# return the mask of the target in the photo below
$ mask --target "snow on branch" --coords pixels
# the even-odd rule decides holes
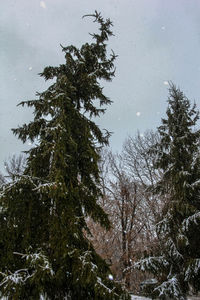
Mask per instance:
[[[57,187],[58,183],[54,182],[47,182],[49,183],[39,184],[35,189],[34,187],[33,191],[44,192],[48,192],[49,190],[49,189],[53,188],[55,189]],[[60,185],[62,184],[60,183],[59,183]]]
[[[200,273],[200,259],[193,259],[192,264],[191,262],[187,269],[185,273],[185,281],[190,281],[190,278],[191,280],[194,276],[198,276]]]
[[[192,184],[192,187],[198,187],[200,184],[200,179],[196,181]]]
[[[81,260],[82,267],[82,271],[80,275],[84,278],[86,277],[83,275],[88,275],[87,277],[90,275],[88,274],[87,274],[88,271],[92,273],[93,278],[97,278],[94,280],[96,281],[95,286],[97,290],[103,289],[104,290],[108,293],[110,294],[113,293],[117,296],[119,296],[114,292],[115,288],[114,286],[113,289],[111,289],[103,283],[103,279],[98,276],[97,275],[98,269],[97,265],[92,262],[92,252],[90,251],[85,251],[79,258],[80,262]],[[113,280],[113,277],[110,273],[108,277],[109,280]],[[86,274],[83,273],[85,272],[87,273]]]
[[[33,190],[37,189],[38,185],[36,183],[40,182],[41,180],[40,178],[27,175],[20,175],[15,177],[17,178],[11,182],[5,184],[1,187],[0,198],[6,196],[8,192],[9,192],[14,188],[18,188],[18,186],[16,186],[20,184],[21,183],[25,183],[23,182],[25,181],[31,184],[34,188]],[[19,189],[20,192],[23,189]],[[24,179],[24,181],[22,180]]]
[[[25,255],[26,259],[29,263],[30,267],[35,268],[36,268],[37,264],[43,271],[48,271],[52,277],[54,275],[54,271],[53,271],[51,266],[46,256],[40,251],[37,253],[38,252],[34,253]]]
[[[169,233],[171,229],[170,228],[170,222],[172,218],[171,214],[168,212],[162,220],[156,224],[156,228],[159,233],[164,233],[162,232],[167,233],[167,232]]]
[[[39,270],[45,271],[45,275],[46,273],[49,275],[53,277],[54,273],[46,256],[40,251],[38,251],[38,252],[30,254],[24,254],[16,252],[12,254],[18,255],[22,257],[22,259],[25,258],[27,263],[28,263],[28,268],[20,269],[14,272],[9,271],[5,273],[0,272],[0,274],[3,278],[1,282],[0,281],[0,286],[1,286],[6,290],[8,286],[24,285],[28,279],[32,278],[37,277],[38,273]]]
[[[1,188],[2,190],[0,193],[0,198],[4,197],[8,191],[9,192],[14,186],[15,188],[15,186],[19,181],[18,177],[16,180],[14,180],[10,183],[3,184]]]
[[[200,212],[196,212],[196,213],[192,215],[185,219],[184,220],[182,223],[182,229],[183,231],[187,231],[189,230],[189,226],[193,224],[198,225],[198,221],[200,224]]]
[[[185,297],[182,295],[179,282],[176,276],[175,276],[165,281],[160,285],[154,289],[155,293],[157,290],[159,293],[159,297],[172,297],[174,299],[181,300],[185,300]]]
[[[161,266],[165,268],[167,268],[169,264],[165,258],[164,256],[160,256],[156,257],[148,257],[139,261],[135,263],[134,262],[133,268],[140,269],[138,270],[145,271],[149,271],[153,273],[157,273]]]
[[[102,288],[108,292],[110,294],[114,292],[115,288],[115,287],[112,289],[109,288],[103,283],[101,278],[99,277],[97,277],[96,287],[98,287]],[[118,294],[114,293],[116,296],[120,296]]]
[[[5,273],[0,272],[0,276],[1,275],[3,276],[3,280],[0,282],[0,286],[3,286],[5,290],[9,285],[20,285],[25,283],[27,279],[28,279],[33,276],[33,274],[31,275],[29,274],[28,269],[21,269],[19,270],[18,270],[13,273],[9,271],[7,274]]]
[[[79,257],[80,260],[84,269],[86,266],[90,266],[90,269],[94,274],[95,272],[98,268],[96,264],[95,266],[95,264],[91,262],[91,251],[85,251],[83,255]]]
[[[178,261],[182,261],[183,259],[183,258],[182,254],[178,251],[176,246],[172,239],[170,238],[169,238],[166,244],[169,249],[168,254],[169,252],[170,257],[174,258],[172,259],[176,258]]]

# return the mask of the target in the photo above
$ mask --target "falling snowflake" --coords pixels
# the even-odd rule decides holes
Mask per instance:
[[[162,26],[161,29],[164,30],[167,28],[164,26]]]
[[[31,65],[28,69],[31,71],[32,69]]]
[[[109,274],[108,278],[110,279],[108,280],[113,280],[113,278],[112,274]]]
[[[136,115],[138,118],[141,114],[141,112],[137,112]]]
[[[40,1],[40,7],[44,8],[45,10],[46,6],[46,5],[44,1]]]
[[[164,81],[163,84],[165,85],[169,85],[169,82],[168,81]]]

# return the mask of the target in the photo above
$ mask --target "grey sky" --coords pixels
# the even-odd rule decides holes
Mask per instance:
[[[29,145],[24,145],[13,136],[10,129],[30,120],[32,111],[15,106],[21,101],[35,98],[35,92],[44,90],[49,84],[45,84],[37,74],[47,65],[57,65],[64,62],[64,57],[59,44],[67,45],[72,44],[79,46],[90,39],[88,33],[97,29],[90,19],[81,19],[82,15],[92,13],[96,10],[100,11],[105,18],[109,17],[114,23],[113,29],[115,36],[110,40],[110,45],[118,56],[116,64],[116,77],[113,82],[105,85],[106,92],[114,102],[109,108],[106,113],[97,123],[102,127],[114,132],[110,143],[113,150],[120,150],[126,136],[135,134],[138,128],[141,132],[150,128],[155,129],[160,123],[161,116],[165,114],[168,89],[166,81],[171,80],[183,89],[187,96],[200,107],[200,89],[199,85],[200,77],[200,1],[196,0],[92,0],[43,0],[0,0],[0,59],[1,63],[0,74],[0,101],[1,105],[0,118],[0,166],[11,155],[25,149]]]

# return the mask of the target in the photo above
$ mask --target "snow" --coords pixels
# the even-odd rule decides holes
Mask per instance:
[[[40,7],[44,8],[45,10],[46,6],[46,5],[44,1],[40,1]]]
[[[200,259],[193,259],[193,260],[188,267],[185,273],[185,280],[190,280],[192,278],[193,274],[197,275],[200,269]]]
[[[132,295],[131,298],[131,300],[150,300],[150,298],[143,297],[134,295]]]
[[[173,295],[175,298],[176,299],[184,300],[184,298],[181,294],[181,291],[179,282],[177,278],[177,276],[173,276],[173,277],[168,279],[168,280],[163,282],[161,285],[154,289],[156,290],[160,293],[159,294],[160,297],[171,296]]]
[[[141,112],[137,112],[136,115],[138,117],[142,116],[141,115]]]
[[[158,257],[149,257],[142,259],[139,261],[135,263],[134,263],[133,267],[138,269],[144,271],[149,269],[150,270],[153,268],[154,271],[157,271],[158,265],[162,265],[164,267],[168,265],[168,263],[163,255]]]
[[[131,300],[151,300],[151,298],[144,297],[135,295],[132,295],[131,298]],[[188,300],[199,300],[200,298],[198,297],[188,297]]]
[[[178,250],[174,242],[171,238],[169,238],[166,243],[166,244],[169,248],[168,252],[170,255],[172,257],[177,259],[177,261],[181,261],[183,260],[183,256],[182,255]]]
[[[169,85],[169,82],[168,81],[164,81],[163,84],[165,85]]]
[[[109,274],[108,278],[111,280],[113,280],[113,278],[112,274]]]
[[[200,213],[199,211],[194,214],[185,219],[182,223],[182,227],[183,231],[188,231],[190,225],[193,224],[198,225],[198,223],[200,219]]]

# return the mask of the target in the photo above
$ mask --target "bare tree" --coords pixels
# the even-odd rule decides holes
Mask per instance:
[[[124,161],[122,155],[114,155],[108,151],[103,151],[101,163],[102,177],[101,186],[103,193],[103,197],[99,200],[101,205],[108,214],[113,228],[108,232],[106,232],[97,225],[95,225],[88,219],[90,229],[92,234],[91,238],[94,246],[98,253],[106,259],[111,265],[112,270],[116,274],[116,278],[125,284],[127,288],[131,290],[135,286],[136,276],[141,280],[141,276],[138,271],[131,274],[130,267],[136,258],[137,255],[143,250],[147,233],[147,225],[148,219],[142,210],[144,210],[143,187],[129,176],[125,167]]]
[[[17,176],[22,174],[25,168],[26,164],[26,159],[25,155],[22,154],[18,155],[14,155],[8,159],[9,160],[4,162],[5,171],[5,175],[1,173],[0,174],[0,183],[1,185],[9,181],[10,181],[14,180]]]
[[[118,155],[114,155],[110,154],[110,166],[112,173],[112,177],[110,181],[110,185],[109,190],[110,195],[114,204],[115,225],[118,229],[119,245],[119,249],[121,249],[120,261],[121,265],[121,274],[122,280],[125,284],[128,289],[130,289],[131,281],[129,269],[134,259],[134,253],[138,245],[138,239],[141,232],[143,231],[145,223],[142,218],[141,209],[142,197],[141,190],[141,186],[140,186],[128,176],[124,168],[124,164],[122,156]]]
[[[138,132],[136,136],[127,138],[123,146],[123,158],[125,167],[127,172],[131,178],[142,186],[144,194],[146,208],[149,210],[149,217],[151,217],[153,223],[155,223],[167,197],[162,197],[162,201],[157,194],[156,198],[152,192],[156,185],[162,178],[162,174],[161,170],[155,169],[155,164],[156,156],[152,150],[155,144],[159,143],[160,139],[158,132],[147,131],[142,135]]]
[[[123,146],[123,150],[121,154],[113,154],[107,150],[102,152],[100,167],[102,174],[101,185],[103,196],[99,201],[101,205],[108,214],[113,228],[108,232],[103,231],[98,225],[94,225],[89,220],[93,244],[98,253],[102,255],[111,265],[112,270],[116,275],[117,279],[123,282],[129,290],[138,289],[140,282],[147,276],[139,271],[132,272],[131,265],[145,252],[151,252],[152,248],[157,247],[157,243],[158,237],[156,236],[155,225],[166,197],[162,198],[154,196],[152,190],[156,184],[162,177],[162,172],[154,169],[155,156],[151,150],[154,144],[159,142],[159,138],[158,134],[148,130],[142,137],[139,133],[134,137],[128,137]]]

